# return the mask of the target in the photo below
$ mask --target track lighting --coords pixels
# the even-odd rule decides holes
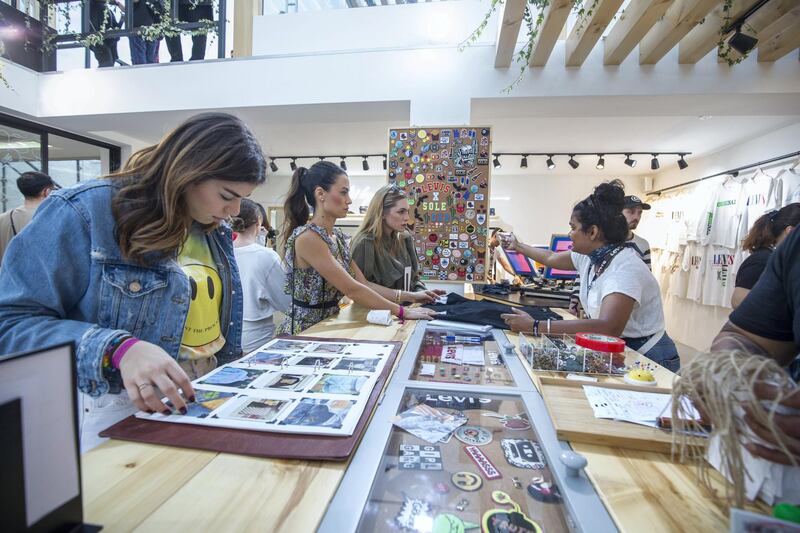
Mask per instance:
[[[326,159],[325,156],[318,156],[319,161],[324,161]]]
[[[570,154],[570,159],[568,162],[570,166],[574,169],[576,169],[579,167],[579,163],[574,159],[574,155]]]
[[[548,159],[547,159],[546,163],[548,170],[551,170],[555,168],[555,164],[553,160],[553,156],[552,155],[548,155]]]
[[[633,168],[637,165],[637,161],[631,158],[631,154],[626,154],[626,158],[624,162],[629,167]]]
[[[501,166],[501,164],[499,160],[499,156],[495,155],[493,162],[493,163],[494,168],[497,168]]]
[[[598,154],[598,161],[596,165],[596,169],[601,170],[603,170],[605,165],[603,154]]]
[[[747,54],[757,45],[759,39],[742,33],[742,26],[738,25],[735,32],[728,41],[728,45],[743,56]]]
[[[344,157],[341,157],[340,166],[343,171],[347,171],[347,165]]]
[[[275,162],[275,158],[271,158],[270,164],[269,165],[272,172],[276,172],[278,171],[278,167],[276,163]]]
[[[292,159],[291,157],[290,168],[292,171],[293,172],[297,169],[296,158],[293,157]]]
[[[382,166],[383,164],[383,170],[387,170],[387,156],[383,156],[383,161]]]
[[[367,160],[367,156],[362,156],[363,158],[362,164],[362,168],[364,171],[368,171],[369,169],[369,164]]]
[[[520,167],[521,168],[527,168],[528,166],[527,155],[523,155],[521,160]]]
[[[658,170],[660,166],[657,156],[659,155],[657,154],[650,154],[653,156],[651,160],[651,170]]]
[[[680,157],[680,158],[677,162],[678,165],[681,171],[688,167],[688,163],[686,162],[684,158],[685,157],[682,153]]]

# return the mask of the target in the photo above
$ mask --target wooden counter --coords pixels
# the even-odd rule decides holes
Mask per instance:
[[[82,456],[82,477],[85,521],[104,525],[105,531],[239,531],[310,532],[317,528],[341,480],[347,465],[342,463],[276,460],[111,440]],[[573,447],[589,459],[588,474],[620,529],[624,531],[727,531],[727,507],[710,499],[689,467],[671,464],[668,455],[581,444]],[[336,317],[307,330],[306,335],[369,340],[399,340],[405,343],[416,324],[413,320],[403,325],[377,326],[365,323],[365,309],[349,306]],[[509,337],[516,343],[516,334]]]

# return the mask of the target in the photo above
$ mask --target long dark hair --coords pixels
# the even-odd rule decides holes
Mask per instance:
[[[321,187],[324,191],[329,191],[339,176],[347,174],[337,165],[328,161],[319,161],[307,169],[303,167],[298,167],[293,174],[289,191],[284,206],[284,212],[285,218],[283,236],[283,246],[296,228],[307,223],[310,215],[310,209],[316,208],[314,193],[317,187]]]
[[[587,233],[592,225],[597,226],[606,242],[614,244],[624,242],[627,238],[629,231],[627,221],[622,212],[624,205],[624,190],[617,181],[607,183],[603,183],[597,186],[589,197],[577,203],[573,209],[574,216],[581,224],[581,230]]]
[[[775,210],[765,214],[758,218],[748,233],[742,245],[744,249],[752,252],[759,249],[768,249],[774,247],[780,234],[788,227],[800,225],[800,203],[792,203],[779,210]]]
[[[203,113],[190,118],[171,131],[157,144],[138,151],[131,156],[122,170],[106,178],[120,182],[121,187],[112,200],[112,210],[116,225],[116,235],[123,256],[143,265],[149,260],[175,256],[185,240],[192,223],[184,195],[190,187],[209,179],[260,184],[265,181],[265,160],[261,147],[253,134],[241,120],[231,115],[222,113]]]

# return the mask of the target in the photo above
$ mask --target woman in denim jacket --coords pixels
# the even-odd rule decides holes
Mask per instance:
[[[234,257],[231,232],[225,221],[239,212],[240,201],[265,180],[265,162],[261,148],[250,130],[238,118],[216,112],[191,117],[155,145],[133,154],[121,172],[56,192],[40,207],[31,223],[10,243],[0,276],[0,355],[71,341],[76,347],[79,389],[85,394],[81,415],[91,420],[93,410],[106,409],[101,422],[108,425],[138,409],[154,412],[167,410],[157,391],[167,396],[176,410],[184,413],[194,394],[190,380],[241,354],[242,303],[239,276]],[[117,413],[109,418],[109,403]],[[84,429],[81,436],[97,438]]]

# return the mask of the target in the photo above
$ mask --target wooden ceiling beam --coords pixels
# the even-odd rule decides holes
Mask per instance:
[[[629,54],[655,24],[665,13],[674,0],[631,0],[619,19],[604,40],[604,65],[619,65]]]
[[[551,54],[555,44],[565,25],[569,14],[574,4],[574,0],[551,0],[550,4],[546,7],[542,13],[543,22],[540,27],[534,44],[529,62],[529,66],[534,67],[541,67],[546,64]],[[534,12],[532,16],[537,17],[538,13]]]
[[[766,41],[775,35],[770,34],[765,30],[798,5],[796,0],[771,0],[762,7],[746,20],[743,29],[744,33],[757,38],[761,41]],[[742,55],[732,49],[728,53],[728,57],[733,61],[740,59]],[[725,62],[724,58],[718,57],[718,62]]]
[[[581,66],[600,38],[610,22],[616,14],[624,0],[599,0],[591,13],[586,13],[574,26],[566,42],[566,66],[571,67]]]
[[[663,18],[655,24],[642,41],[639,47],[639,63],[651,65],[656,63],[666,55],[684,37],[695,27],[701,23],[704,19],[722,0],[676,0],[666,12]]]
[[[718,5],[706,18],[704,22],[691,30],[679,43],[679,64],[694,64],[716,48],[720,38],[720,32],[726,20],[722,5]],[[737,19],[760,0],[734,0],[729,13],[729,21]]]
[[[500,18],[498,33],[496,43],[496,47],[495,68],[506,68],[510,67],[523,18],[526,0],[506,0],[503,4],[503,9]]]
[[[765,36],[765,40],[758,43],[758,62],[773,62],[783,57],[800,46],[800,4],[779,19],[758,34]]]

